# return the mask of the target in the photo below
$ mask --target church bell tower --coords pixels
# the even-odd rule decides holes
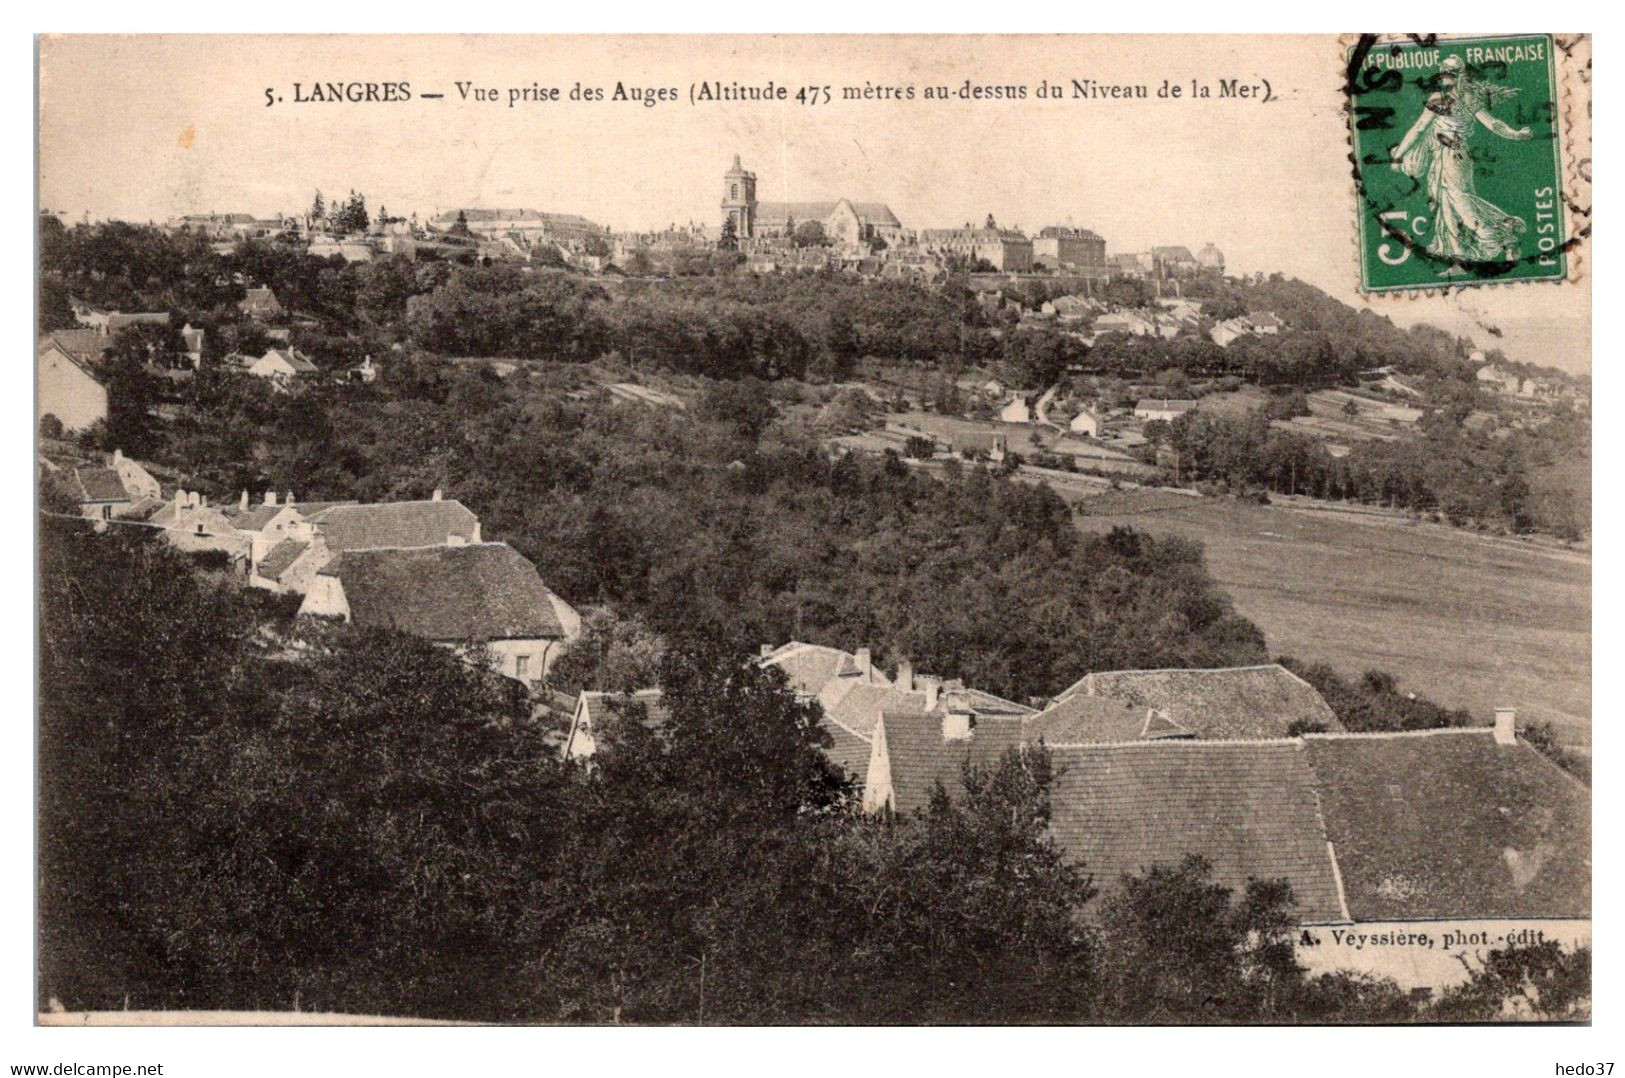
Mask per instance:
[[[725,173],[723,198],[721,204],[724,222],[730,218],[734,221],[737,236],[742,239],[754,236],[757,206],[755,174],[742,169],[740,157],[736,154],[731,168]]]

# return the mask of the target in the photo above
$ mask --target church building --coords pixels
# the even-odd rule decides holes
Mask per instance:
[[[756,197],[756,175],[743,169],[739,156],[735,155],[732,167],[724,174],[724,193],[721,205],[724,222],[732,220],[736,235],[741,239],[788,239],[794,229],[809,221],[816,221],[822,226],[827,239],[836,246],[873,245],[878,239],[893,243],[904,235],[902,225],[886,204],[873,202],[854,202],[846,198],[829,201],[792,202],[759,202]]]

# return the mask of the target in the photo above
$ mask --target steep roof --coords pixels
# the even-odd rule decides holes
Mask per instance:
[[[877,202],[858,202],[838,199],[825,201],[787,202],[772,201],[758,202],[756,210],[756,219],[759,224],[770,224],[780,226],[791,217],[798,224],[811,220],[822,221],[832,213],[842,201],[847,201],[862,223],[881,227],[900,227],[900,222],[886,204]]]
[[[1028,740],[1042,740],[1050,746],[1078,744],[1148,740],[1164,737],[1189,737],[1189,731],[1149,708],[1122,700],[1078,693],[1058,701],[1042,711],[1026,719],[1024,727]]]
[[[426,500],[389,503],[335,505],[307,515],[334,552],[387,547],[423,547],[445,545],[452,536],[472,543],[478,536],[478,518],[457,500]]]
[[[827,757],[861,782],[866,774],[872,750],[872,738],[858,733],[824,716],[819,725],[831,736],[832,744],[825,750]]]
[[[1415,734],[1306,736],[1307,759],[1317,779],[1328,836],[1334,844],[1351,915],[1357,919],[1587,917],[1591,916],[1590,791],[1523,742],[1499,744],[1489,728]]]
[[[281,306],[272,289],[268,287],[247,288],[244,299],[238,303],[239,308],[245,312],[258,311],[271,311],[280,310]]]
[[[1006,750],[1022,745],[1021,722],[1001,717],[977,721],[969,738],[943,738],[941,715],[887,710],[874,737],[884,739],[894,811],[905,816],[927,806],[938,782],[952,797],[963,793],[962,775],[966,764],[981,769],[996,764]]]
[[[73,468],[70,488],[80,502],[129,502],[130,498],[116,469],[107,467]]]
[[[352,621],[361,625],[393,628],[433,640],[561,638],[564,633],[555,604],[561,602],[545,587],[532,563],[503,542],[404,549],[352,549],[340,554],[321,571],[322,576],[336,576],[342,585]]]
[[[582,692],[583,715],[590,728],[596,728],[598,723],[610,715],[628,715],[641,708],[639,718],[645,727],[657,731],[664,728],[670,716],[669,708],[664,704],[661,689],[649,689],[617,693],[597,691]]]
[[[856,678],[844,678],[830,681],[819,695],[819,701],[829,718],[859,735],[870,736],[883,711],[919,712],[925,709],[925,695],[921,692],[905,692],[886,684],[866,682]]]
[[[1123,874],[1136,874],[1156,864],[1176,864],[1189,854],[1200,854],[1212,864],[1212,879],[1239,894],[1249,879],[1286,879],[1292,887],[1300,923],[1346,921],[1303,745],[1295,740],[1268,743],[1165,741],[1152,743],[1083,746],[1051,750],[1056,779],[1051,792],[1051,833],[1060,848],[1091,871],[1102,891],[1115,887]]]
[[[96,377],[93,365],[111,345],[111,339],[95,330],[89,329],[67,329],[55,331],[41,338],[37,349],[41,354],[55,345],[66,357],[88,375]]]
[[[278,581],[282,573],[292,566],[309,548],[311,544],[291,539],[284,539],[269,551],[261,561],[257,571],[259,576],[272,581]]]
[[[1207,669],[1132,670],[1091,673],[1060,694],[1059,700],[1078,694],[1116,699],[1160,711],[1197,738],[1208,739],[1285,738],[1294,725],[1315,724],[1330,732],[1343,729],[1332,709],[1312,686],[1278,664],[1253,666]]]

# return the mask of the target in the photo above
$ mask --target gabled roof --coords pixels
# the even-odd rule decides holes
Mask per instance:
[[[289,509],[308,519],[328,508],[336,506],[355,504],[350,502],[284,502],[274,504],[266,503],[252,504],[245,510],[235,506],[223,506],[222,511],[239,531],[261,531],[278,515]]]
[[[294,347],[268,349],[256,362],[278,359],[284,363],[296,374],[309,374],[318,373],[321,369]]]
[[[857,677],[860,672],[855,655],[843,650],[823,645],[792,641],[775,649],[762,659],[763,664],[777,666],[785,672],[791,688],[796,692],[811,695],[819,694],[829,681],[837,677]],[[890,682],[881,671],[872,668],[871,679],[884,685]]]
[[[55,331],[41,338],[36,351],[43,353],[54,346],[85,373],[95,379],[93,366],[112,343],[109,337],[91,329],[67,329]]]
[[[640,708],[639,718],[645,727],[657,731],[663,729],[670,717],[669,709],[664,705],[662,692],[659,688],[617,693],[597,691],[584,691],[579,702],[582,717],[591,729],[596,728],[609,715],[627,715]]]
[[[865,682],[857,678],[842,678],[829,681],[819,695],[819,701],[829,719],[862,736],[870,736],[883,711],[923,712],[926,700],[924,692],[904,692],[887,684]]]
[[[424,547],[444,545],[453,537],[472,543],[478,536],[479,519],[457,500],[422,500],[371,504],[341,503],[307,515],[334,552],[363,549]]]
[[[1313,725],[1334,733],[1343,729],[1334,712],[1313,687],[1278,664],[1209,669],[1136,670],[1093,672],[1059,694],[1060,701],[1078,694],[1115,699],[1159,711],[1199,739],[1282,738]]]
[[[787,219],[793,218],[798,225],[810,220],[822,221],[832,213],[842,201],[847,201],[863,224],[884,227],[897,227],[901,224],[886,204],[875,202],[854,202],[843,199],[824,201],[798,202],[779,202],[775,201],[757,202],[756,220],[759,224],[782,226]]]
[[[76,468],[71,472],[70,488],[80,502],[127,502],[131,500],[116,469],[108,467]]]
[[[362,549],[343,552],[321,570],[321,575],[338,577],[354,624],[391,628],[438,641],[561,638],[565,635],[556,606],[563,602],[545,587],[532,563],[503,542],[404,549]]]
[[[824,751],[831,760],[860,781],[866,776],[872,750],[872,737],[860,734],[824,716],[820,725],[830,735],[832,744]]]
[[[1154,743],[1083,746],[1051,750],[1056,779],[1051,792],[1051,834],[1063,852],[1084,864],[1103,891],[1116,887],[1123,874],[1136,874],[1156,864],[1177,865],[1187,854],[1200,854],[1212,865],[1212,880],[1239,894],[1248,880],[1284,878],[1292,887],[1299,923],[1347,921],[1316,801],[1312,776],[1302,742],[1257,742],[1166,741]]]
[[[1148,740],[1165,737],[1189,737],[1189,731],[1147,707],[1121,700],[1078,693],[1063,699],[1025,720],[1024,729],[1029,740],[1042,740],[1050,746],[1094,743]]]
[[[244,299],[238,303],[239,308],[245,312],[260,311],[271,311],[280,310],[281,306],[272,289],[268,287],[247,288]]]
[[[291,567],[309,548],[311,544],[291,539],[284,539],[269,551],[261,561],[257,571],[259,576],[272,581],[278,581],[282,573]]]
[[[1590,791],[1525,743],[1499,744],[1488,727],[1407,734],[1306,736],[1307,758],[1317,781],[1328,836],[1334,844],[1350,912],[1355,919],[1590,917],[1591,902]]]

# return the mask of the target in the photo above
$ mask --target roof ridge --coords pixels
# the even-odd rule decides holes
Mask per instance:
[[[1463,727],[1444,727],[1415,730],[1375,731],[1308,732],[1300,735],[1300,739],[1343,740],[1421,737],[1455,734],[1494,734],[1494,726],[1465,726]]]
[[[1193,747],[1229,747],[1288,746],[1302,749],[1304,745],[1302,737],[1285,738],[1223,739],[1185,738],[1139,739],[1046,744],[1052,748],[1112,748],[1164,746]]]
[[[1268,663],[1239,665],[1219,667],[1174,667],[1152,668],[1128,668],[1115,670],[1093,671],[1083,676],[1087,678],[1099,675],[1123,674],[1193,673],[1230,672],[1278,668],[1286,670],[1278,661]]]

